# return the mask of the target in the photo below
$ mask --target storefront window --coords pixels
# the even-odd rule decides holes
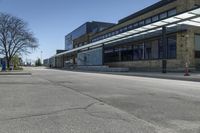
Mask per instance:
[[[145,59],[151,59],[152,55],[152,45],[150,41],[148,42],[146,42],[145,45]]]
[[[168,50],[167,48],[168,57],[169,59],[174,58],[176,58],[176,36],[171,36],[173,37],[169,37],[167,40],[168,44],[167,46]]]
[[[123,48],[121,52],[121,57],[122,61],[132,61],[133,59],[133,51],[132,46],[127,46],[123,47]]]
[[[134,45],[134,49],[133,52],[134,58],[132,59],[136,60],[140,60],[144,59],[144,44],[136,44],[138,45]]]
[[[200,35],[196,34],[195,37],[195,58],[200,58]]]
[[[158,45],[158,40],[153,40],[155,41],[149,41],[145,43],[145,59],[158,59],[158,54],[159,56],[158,52],[159,54]]]

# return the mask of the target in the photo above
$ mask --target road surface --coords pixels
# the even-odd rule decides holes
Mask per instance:
[[[195,82],[160,79],[137,77],[90,73],[55,70],[40,68],[29,68],[33,75],[15,76],[0,76],[0,133],[200,133],[200,83]]]

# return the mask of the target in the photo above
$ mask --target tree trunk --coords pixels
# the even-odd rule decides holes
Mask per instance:
[[[8,69],[10,69],[10,62],[9,58],[6,58],[7,66]]]

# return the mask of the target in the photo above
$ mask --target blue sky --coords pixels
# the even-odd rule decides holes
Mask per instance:
[[[35,60],[36,58],[41,57],[41,51],[43,51],[42,58],[47,58],[55,54],[56,49],[64,49],[64,36],[71,31],[81,25],[87,21],[101,21],[117,23],[118,20],[131,14],[160,0],[0,0],[0,12],[5,12],[19,17],[25,20],[29,24],[29,28],[33,31],[36,37],[39,41],[40,47],[32,54],[27,57],[29,59]]]

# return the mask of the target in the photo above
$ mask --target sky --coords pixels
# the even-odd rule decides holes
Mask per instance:
[[[30,59],[33,61],[39,58],[45,59],[55,55],[57,49],[64,49],[65,35],[66,35],[84,23],[88,21],[101,21],[106,22],[117,23],[121,19],[142,9],[159,1],[160,0],[0,0],[0,12],[8,13],[23,19],[26,23],[27,22],[29,27],[39,42],[39,48],[31,54],[23,58],[26,59]]]

